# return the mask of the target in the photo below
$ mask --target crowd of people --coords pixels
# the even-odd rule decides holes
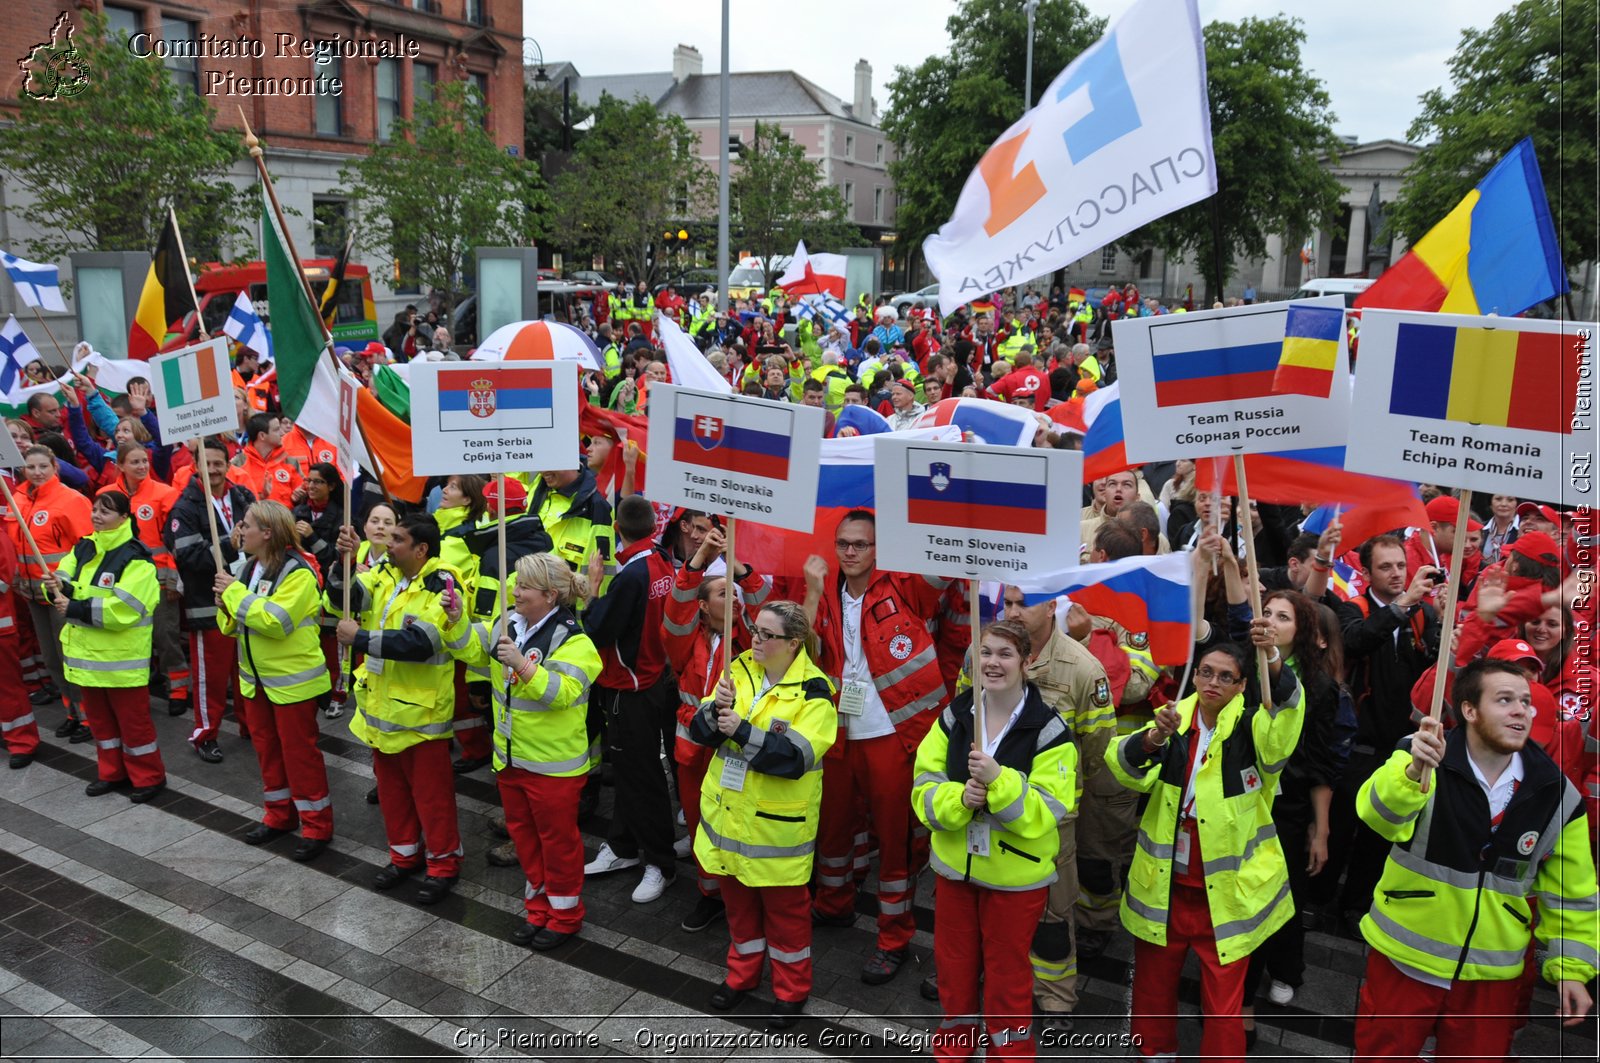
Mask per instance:
[[[871,986],[895,980],[910,955],[919,875],[934,874],[934,968],[921,989],[941,1006],[935,1056],[1031,1058],[1041,1025],[1070,1029],[1079,965],[1124,932],[1134,938],[1132,1028],[1146,1057],[1175,1057],[1180,973],[1190,950],[1199,955],[1204,1054],[1239,1059],[1253,1042],[1257,993],[1287,1005],[1306,978],[1306,928],[1357,936],[1371,946],[1354,1029],[1357,1059],[1509,1054],[1539,978],[1556,985],[1564,1024],[1583,1022],[1600,959],[1594,852],[1600,815],[1600,746],[1593,731],[1594,608],[1588,515],[1495,494],[1456,543],[1457,497],[1429,491],[1428,524],[1344,543],[1337,521],[1318,534],[1300,530],[1309,508],[1253,505],[1237,518],[1228,499],[1197,491],[1192,461],[1149,464],[1085,484],[1082,544],[1091,563],[1188,549],[1194,573],[1195,648],[1187,667],[1158,666],[1147,635],[1064,599],[1031,603],[1019,587],[983,585],[975,647],[965,582],[879,569],[875,513],[859,508],[824,530],[832,546],[793,570],[762,571],[726,551],[719,517],[658,507],[600,470],[618,441],[596,432],[566,469],[437,478],[421,505],[385,501],[374,483],[347,494],[331,447],[278,414],[269,375],[243,350],[235,374],[242,430],[192,448],[164,441],[143,379],[107,396],[86,380],[35,396],[9,428],[21,451],[0,559],[0,722],[14,770],[29,766],[43,726],[68,743],[93,741],[100,771],[85,793],[152,800],[167,779],[151,710],[190,716],[193,755],[220,762],[219,728],[231,710],[259,760],[264,808],[250,845],[298,832],[292,859],[315,861],[336,830],[318,733],[338,718],[369,748],[390,858],[371,884],[432,905],[451,893],[465,857],[453,777],[492,767],[502,805],[492,860],[522,869],[525,919],[512,940],[552,951],[582,932],[586,879],[631,871],[635,903],[655,902],[689,866],[699,898],[681,929],[701,933],[726,920],[727,974],[708,1005],[732,1009],[771,974],[773,1024],[792,1025],[812,990],[812,936],[854,924],[862,885],[875,879],[875,943],[859,974]],[[676,316],[739,391],[824,407],[831,434],[851,431],[847,407],[874,406],[897,429],[945,397],[994,398],[1040,416],[1036,446],[1076,446],[1071,410],[1116,372],[1107,320],[1162,309],[1127,286],[1097,309],[1076,293],[1004,293],[949,318],[865,303],[834,327],[772,295],[718,315],[705,304],[617,295],[588,308],[603,364],[584,384],[595,407],[647,414],[650,385],[670,379],[653,314]],[[608,837],[587,861],[580,832],[609,775],[615,787]],[[1462,610],[1454,632],[1441,630],[1439,578],[1463,551]],[[1443,719],[1428,713],[1441,639],[1450,671]],[[419,355],[403,344],[347,355],[355,368]],[[1248,536],[1262,562],[1257,616],[1240,547]],[[500,508],[506,513],[504,571],[496,544]],[[623,445],[628,469],[649,456]]]

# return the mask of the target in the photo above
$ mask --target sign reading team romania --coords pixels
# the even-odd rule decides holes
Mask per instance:
[[[1014,583],[1034,581],[1070,566],[1078,558],[1081,509],[1082,456],[1079,452],[978,444],[925,442],[880,436],[876,441],[874,477],[878,527],[886,532],[878,537],[878,563],[887,570],[993,579]]]
[[[1569,504],[1595,501],[1594,325],[1530,319],[1468,316],[1371,309],[1364,311],[1354,394],[1355,408],[1365,414],[1351,430],[1346,453],[1347,468],[1391,477]]]
[[[1349,430],[1350,392],[1347,384],[1349,369],[1342,297],[1328,296],[1313,299],[1117,321],[1113,324],[1128,461],[1133,462],[1343,446]]]
[[[149,379],[164,438],[186,440],[217,433],[238,431],[238,423],[226,337],[218,338],[149,359]]]
[[[650,388],[648,449],[649,473],[646,494],[652,501],[809,533],[815,521],[824,415],[821,409],[795,404],[657,384]]]
[[[575,468],[578,460],[577,365],[571,362],[412,362],[410,368],[413,467],[418,475],[481,474]]]

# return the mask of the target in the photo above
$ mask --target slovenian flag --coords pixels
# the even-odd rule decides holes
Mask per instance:
[[[743,402],[733,397],[723,399],[680,393],[675,396],[673,460],[709,470],[744,473],[782,481],[789,479],[793,415],[770,405]]]
[[[1300,394],[1327,399],[1331,394],[1338,358],[1340,334],[1343,328],[1344,312],[1333,307],[1291,305],[1287,311],[1284,338],[1272,390],[1279,394]]]
[[[1044,455],[1035,453],[1004,454],[912,448],[907,450],[907,520],[913,524],[1042,535],[1047,533],[1048,461]]]
[[[7,252],[0,251],[0,263],[13,282],[20,298],[29,306],[64,313],[66,308],[61,290],[58,267],[22,259]]]
[[[1092,614],[1112,619],[1132,633],[1146,632],[1151,658],[1160,665],[1182,665],[1188,660],[1193,643],[1190,590],[1191,562],[1187,551],[1160,555],[1131,557],[1111,562],[1070,568],[1049,577],[1043,587],[1036,584],[1025,589],[1025,601],[1032,606],[1065,595]]]
[[[1398,326],[1390,413],[1440,420],[1567,434],[1572,430],[1573,402],[1582,359],[1581,348],[1559,333],[1538,333],[1501,329],[1409,323]]]
[[[552,428],[554,423],[554,396],[550,370],[546,368],[524,368],[467,366],[442,369],[438,375],[439,426],[441,431],[534,430]]]

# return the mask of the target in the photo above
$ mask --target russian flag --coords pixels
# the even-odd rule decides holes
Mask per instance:
[[[783,481],[789,479],[791,441],[794,430],[792,413],[764,404],[742,402],[735,398],[719,399],[706,396],[679,393],[675,396],[673,460],[711,470],[742,473]]]
[[[1085,481],[1089,482],[1129,468],[1120,402],[1120,382],[1092,392],[1084,401],[1083,414],[1086,427],[1083,443],[1084,462],[1083,475]]]
[[[1113,619],[1131,632],[1146,632],[1152,660],[1161,665],[1182,665],[1188,660],[1193,643],[1190,588],[1191,560],[1187,551],[1160,555],[1131,557],[1116,561],[1066,569],[1048,578],[1039,590],[1040,583],[1025,588],[1025,602],[1031,606],[1065,595],[1093,614]]]
[[[972,398],[950,398],[942,400],[923,413],[916,423],[916,427],[923,428],[952,425],[976,438],[972,441],[996,445],[1031,446],[1039,425],[1033,411],[992,400]]]
[[[1157,407],[1181,406],[1207,402],[1228,402],[1274,396],[1273,384],[1282,352],[1280,341],[1193,350],[1170,354],[1159,354],[1152,358]]]
[[[533,430],[550,428],[554,425],[552,373],[546,368],[506,368],[480,366],[441,369],[437,375],[440,431]]]
[[[1043,454],[952,453],[948,450],[928,450],[912,447],[907,452],[907,518],[910,523],[970,529],[1043,535],[1047,533],[1048,463]]]

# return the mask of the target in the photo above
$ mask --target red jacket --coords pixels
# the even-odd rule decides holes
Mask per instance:
[[[680,762],[684,762],[684,755],[705,749],[689,740],[688,726],[703,700],[712,696],[721,673],[720,632],[712,632],[700,621],[698,591],[705,578],[704,571],[685,566],[679,569],[670,595],[664,606],[663,625],[665,653],[677,680],[679,703],[677,710],[677,742],[680,746]],[[770,598],[771,581],[752,570],[738,585],[743,592],[743,609],[735,615],[732,656],[737,656],[751,645],[749,630],[761,605]]]
[[[1434,555],[1426,529],[1408,537],[1405,541],[1408,581],[1424,565],[1435,565]],[[1471,589],[1482,567],[1482,556],[1478,552],[1463,558],[1460,580],[1461,589]],[[1437,566],[1443,574],[1448,574],[1451,558],[1449,553],[1439,552]],[[1442,580],[1436,587],[1430,603],[1437,607],[1442,607],[1444,586]]]
[[[18,597],[10,592],[22,577],[16,549],[9,536],[0,535],[0,638],[14,639],[19,635],[16,616]],[[13,648],[6,652],[17,653],[17,649]]]
[[[1051,396],[1051,391],[1047,377],[1037,369],[1030,366],[1014,370],[1007,374],[994,384],[991,390],[1008,404],[1018,397],[1031,397],[1036,412],[1043,413]]]
[[[158,571],[158,577],[164,586],[177,587],[175,559],[163,540],[163,533],[168,524],[170,511],[179,494],[178,490],[159,481],[152,474],[134,491],[130,492],[125,481],[119,476],[115,482],[96,491],[97,496],[113,490],[128,494],[136,537],[149,548]]]

